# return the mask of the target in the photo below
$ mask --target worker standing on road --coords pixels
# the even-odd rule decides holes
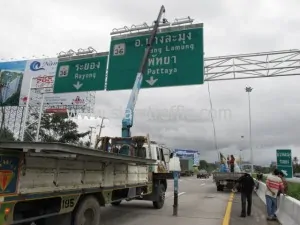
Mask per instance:
[[[257,179],[256,190],[260,189],[259,188],[259,182],[261,182],[263,178],[263,175],[260,170],[257,175]]]
[[[227,165],[228,167],[230,172],[230,156],[228,154],[227,161]]]
[[[288,190],[288,184],[285,178],[285,175],[288,175],[283,173],[285,172],[280,171],[279,173],[279,177],[281,178],[283,185],[283,193],[281,189],[280,191],[279,189],[278,194],[277,196],[280,196],[281,192],[282,194],[286,194]]]
[[[276,216],[275,213],[277,210],[277,195],[280,189],[283,193],[284,192],[284,188],[282,180],[279,176],[279,170],[277,169],[275,169],[273,173],[273,174],[268,175],[267,179],[266,180],[266,194],[265,192],[266,198],[267,215],[268,214],[267,220],[276,220]]]
[[[241,202],[242,206],[241,217],[246,217],[246,212],[249,217],[251,215],[252,203],[252,195],[255,185],[254,179],[247,173],[246,173],[236,181],[238,182],[236,186],[239,186],[241,194]],[[247,212],[246,209],[246,200],[247,202]]]
[[[277,175],[281,178],[283,185],[283,193],[282,190],[279,190],[277,196],[277,208],[279,207],[280,201],[280,194],[286,194],[288,190],[288,184],[285,178],[284,178],[286,174],[283,173],[285,172],[279,171],[279,175]]]
[[[235,162],[235,157],[232,155],[231,155],[229,163],[230,165],[230,172],[234,173],[232,172],[234,172]]]

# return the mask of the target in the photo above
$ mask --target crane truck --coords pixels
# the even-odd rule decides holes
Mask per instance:
[[[122,201],[145,200],[153,202],[154,208],[159,209],[163,207],[167,188],[167,180],[169,175],[168,166],[171,155],[171,150],[150,140],[149,136],[131,136],[130,128],[133,124],[133,114],[151,48],[159,26],[162,15],[166,10],[162,5],[156,21],[131,93],[122,124],[122,137],[97,137],[94,149],[77,146],[69,144],[36,142],[0,142],[0,225],[17,224],[58,225],[101,225],[100,207],[109,204],[116,206],[120,205]]]

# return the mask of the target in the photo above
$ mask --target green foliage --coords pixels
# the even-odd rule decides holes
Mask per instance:
[[[217,166],[213,163],[209,163],[205,160],[201,160],[200,159],[198,168],[199,170],[203,169],[209,171],[207,172],[211,172],[216,169],[217,169]]]
[[[300,173],[300,166],[298,157],[294,157],[293,160],[293,172],[296,173]]]
[[[84,132],[82,133],[78,132],[78,125],[73,121],[65,119],[65,117],[58,114],[44,114],[41,120],[40,130],[39,137],[42,142],[58,142],[74,144],[81,144],[80,139],[88,135],[91,131]],[[37,126],[36,123],[29,126],[26,131],[24,138],[25,141],[32,141],[36,135]],[[34,115],[36,120],[39,116]],[[83,145],[87,146],[87,143],[83,143]]]
[[[3,127],[1,131],[0,129],[0,141],[15,141],[14,135],[8,128],[4,127]]]
[[[255,166],[254,165],[254,170],[257,171],[258,171],[264,174],[267,174],[271,172],[270,167]]]

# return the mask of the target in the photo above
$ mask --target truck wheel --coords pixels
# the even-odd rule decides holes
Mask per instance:
[[[115,201],[110,204],[114,206],[119,206],[121,204],[122,200],[118,200],[120,201]]]
[[[91,196],[84,198],[79,204],[79,205],[74,215],[74,225],[100,225],[100,205],[98,201],[95,197]]]
[[[153,201],[153,207],[156,209],[161,209],[163,207],[165,200],[165,189],[164,185],[160,184],[158,188],[158,201]]]
[[[217,187],[217,191],[223,191],[224,189],[225,188],[221,185],[218,185]]]

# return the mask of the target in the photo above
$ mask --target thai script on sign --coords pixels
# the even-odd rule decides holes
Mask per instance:
[[[192,40],[192,34],[191,32],[187,32],[183,31],[183,33],[174,34],[174,35],[167,34],[159,37],[155,37],[154,42],[154,44],[162,44],[176,42],[180,42],[184,44],[186,43],[186,40]],[[139,47],[143,46],[145,47],[149,42],[149,38],[145,38],[145,44],[144,42],[143,44],[141,39],[136,39],[135,42],[135,47]]]
[[[35,78],[35,83],[34,87],[37,88],[49,88],[53,86],[54,81],[54,77],[53,76],[49,76],[43,75],[45,76],[39,76]]]

